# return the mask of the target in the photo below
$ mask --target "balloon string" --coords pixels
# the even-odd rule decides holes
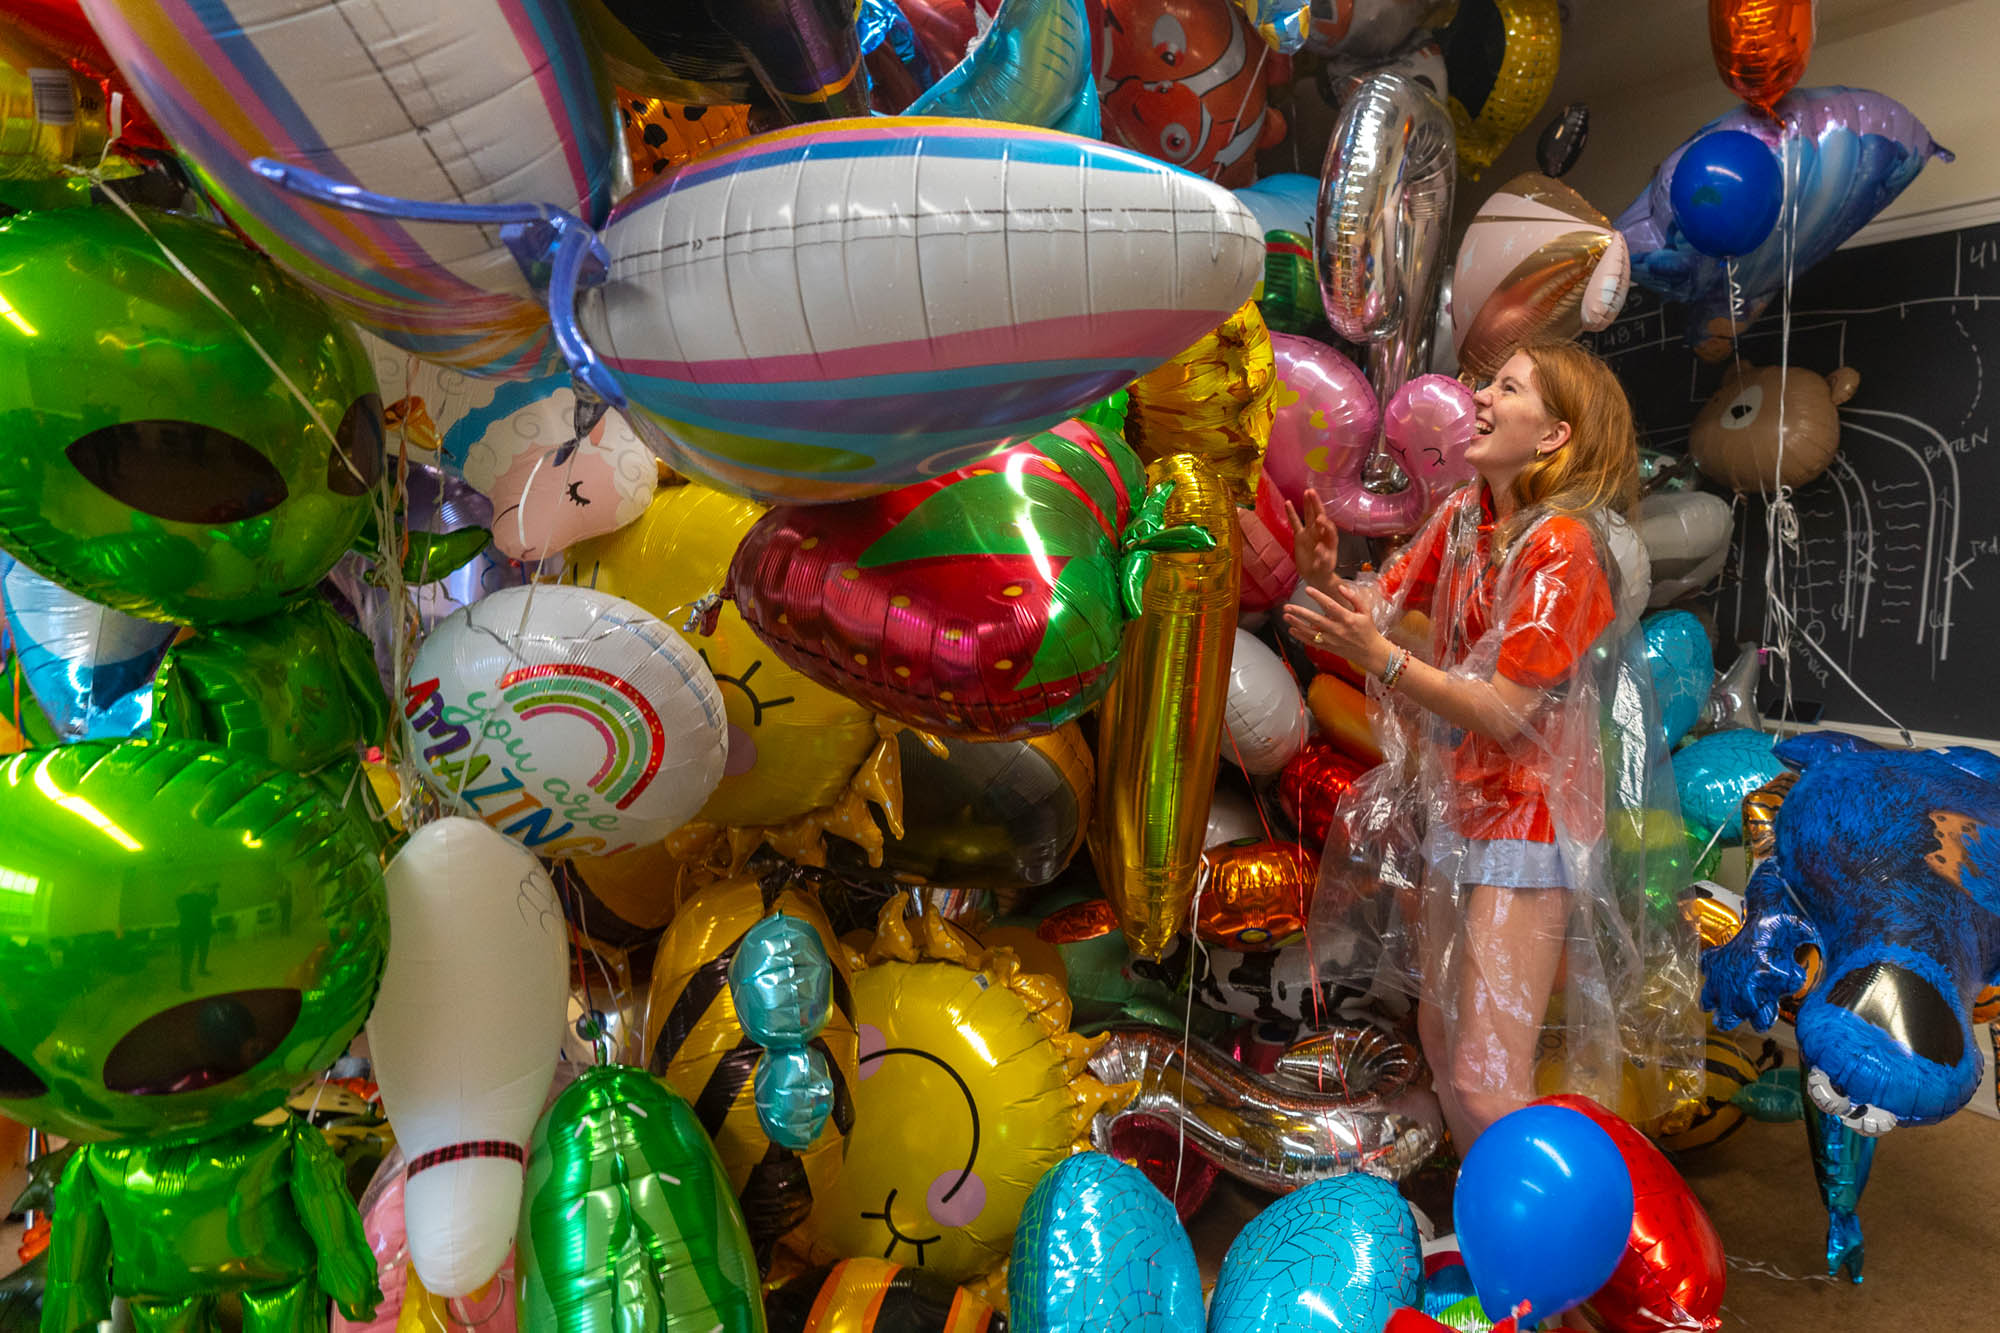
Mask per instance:
[[[1262,72],[1271,50],[1270,44],[1259,40],[1260,53],[1250,79],[1246,83],[1238,106],[1230,122],[1230,136],[1224,142],[1224,146],[1238,134],[1242,132],[1241,118],[1253,93],[1260,85]],[[1222,161],[1219,153],[1207,172],[1207,180],[1215,181],[1227,164]],[[1295,144],[1294,149],[1295,163],[1297,151]]]

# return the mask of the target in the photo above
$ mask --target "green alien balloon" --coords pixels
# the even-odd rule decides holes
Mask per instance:
[[[161,1139],[240,1126],[280,1106],[291,1088],[337,1058],[359,1030],[373,1000],[386,954],[385,891],[376,849],[318,786],[246,755],[189,743],[95,742],[21,753],[0,764],[0,1114],[76,1140]]]
[[[383,463],[382,407],[369,360],[353,333],[313,296],[222,228],[174,214],[145,215],[158,243],[122,212],[95,207],[27,214],[0,222],[0,546],[40,573],[84,596],[144,618],[206,625],[247,620],[276,612],[309,594],[362,529]],[[211,300],[161,252],[164,244],[216,299]]]

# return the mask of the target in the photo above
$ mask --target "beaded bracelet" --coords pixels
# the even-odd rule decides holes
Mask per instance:
[[[1385,669],[1380,678],[1385,688],[1394,688],[1411,659],[1411,652],[1406,649],[1398,649],[1392,656],[1391,661]]]

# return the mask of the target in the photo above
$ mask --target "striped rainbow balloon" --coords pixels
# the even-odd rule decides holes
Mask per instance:
[[[145,105],[236,222],[275,259],[364,328],[429,360],[484,374],[517,377],[557,368],[544,312],[496,229],[404,222],[328,210],[272,187],[247,166],[259,156],[313,169],[365,188],[427,202],[554,203],[596,222],[609,212],[615,158],[611,103],[563,0],[410,0],[364,5],[327,0],[84,0],[84,10]]]
[[[703,159],[617,209],[603,236],[611,257],[609,281],[578,300],[581,327],[630,396],[629,420],[674,465],[725,488],[774,502],[831,502],[883,492],[973,462],[1005,439],[1049,426],[1182,351],[1246,301],[1263,269],[1263,234],[1253,215],[1225,189],[1153,159],[1092,140],[1012,124],[905,117],[831,122],[758,136]]]

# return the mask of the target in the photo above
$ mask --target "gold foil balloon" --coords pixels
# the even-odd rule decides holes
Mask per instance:
[[[107,109],[101,88],[72,70],[60,57],[31,44],[10,28],[0,28],[0,180],[57,177],[69,163],[95,165],[109,141]],[[116,174],[129,174],[131,169],[120,162]]]
[[[838,1172],[854,1119],[857,1066],[855,1011],[843,961],[848,956],[814,896],[781,870],[761,878],[741,877],[709,886],[684,905],[663,937],[655,958],[646,1024],[647,1067],[692,1104],[716,1146],[762,1259],[774,1241],[802,1221]],[[753,925],[778,912],[810,924],[834,962],[833,1013],[811,1046],[823,1054],[834,1075],[834,1109],[816,1141],[797,1152],[773,1143],[758,1118],[753,1079],[764,1049],[745,1037],[726,975],[738,947]]]
[[[1483,379],[1493,377],[1512,353],[1526,343],[1607,328],[1622,308],[1629,288],[1630,260],[1625,238],[1605,217],[1571,188],[1547,177],[1530,173],[1515,177],[1481,206],[1458,249],[1451,293],[1452,328],[1460,369]]]
[[[808,1270],[766,1294],[765,1305],[769,1333],[999,1333],[1008,1323],[990,1304],[971,1291],[922,1270],[874,1258],[856,1258]]]
[[[1558,0],[1466,0],[1446,38],[1446,60],[1451,90],[1450,106],[1456,130],[1460,168],[1474,180],[1497,159],[1508,144],[1538,116],[1555,81],[1561,50],[1561,22]]]
[[[713,608],[713,628],[704,634],[684,630],[699,601],[720,589],[731,557],[740,539],[764,512],[758,504],[695,484],[664,487],[638,521],[607,536],[580,543],[568,552],[565,580],[629,599],[669,624],[699,652],[721,689],[728,721],[728,758],[721,782],[696,817],[700,822],[731,827],[782,824],[836,801],[878,740],[869,710],[800,674],[753,634],[731,602]]]
[[[1126,425],[1128,441],[1147,464],[1180,453],[1201,458],[1228,487],[1233,504],[1252,508],[1275,413],[1276,367],[1270,334],[1254,300],[1177,357],[1132,383]]]
[[[1054,979],[1022,972],[1010,951],[988,951],[932,914],[905,922],[906,894],[885,905],[864,967],[853,978],[854,1007],[862,1028],[861,1078],[855,1089],[855,1132],[831,1189],[818,1191],[810,1224],[799,1238],[813,1263],[868,1256],[911,1265],[952,1282],[967,1282],[1005,1261],[1024,1205],[1035,1183],[1060,1160],[1087,1146],[1088,1125],[1101,1108],[1122,1101],[1122,1089],[1109,1088],[1084,1071],[1097,1042],[1069,1032],[1070,1000]]]
[[[1182,454],[1149,466],[1149,483],[1172,488],[1164,513],[1167,526],[1196,525],[1216,540],[1210,550],[1155,553],[1144,582],[1138,615],[1126,629],[1119,672],[1101,707],[1098,751],[1100,774],[1090,846],[1106,895],[1117,909],[1130,948],[1142,957],[1158,960],[1185,923],[1201,867],[1208,813],[1219,756],[1237,618],[1239,539],[1228,490],[1204,461]]]

